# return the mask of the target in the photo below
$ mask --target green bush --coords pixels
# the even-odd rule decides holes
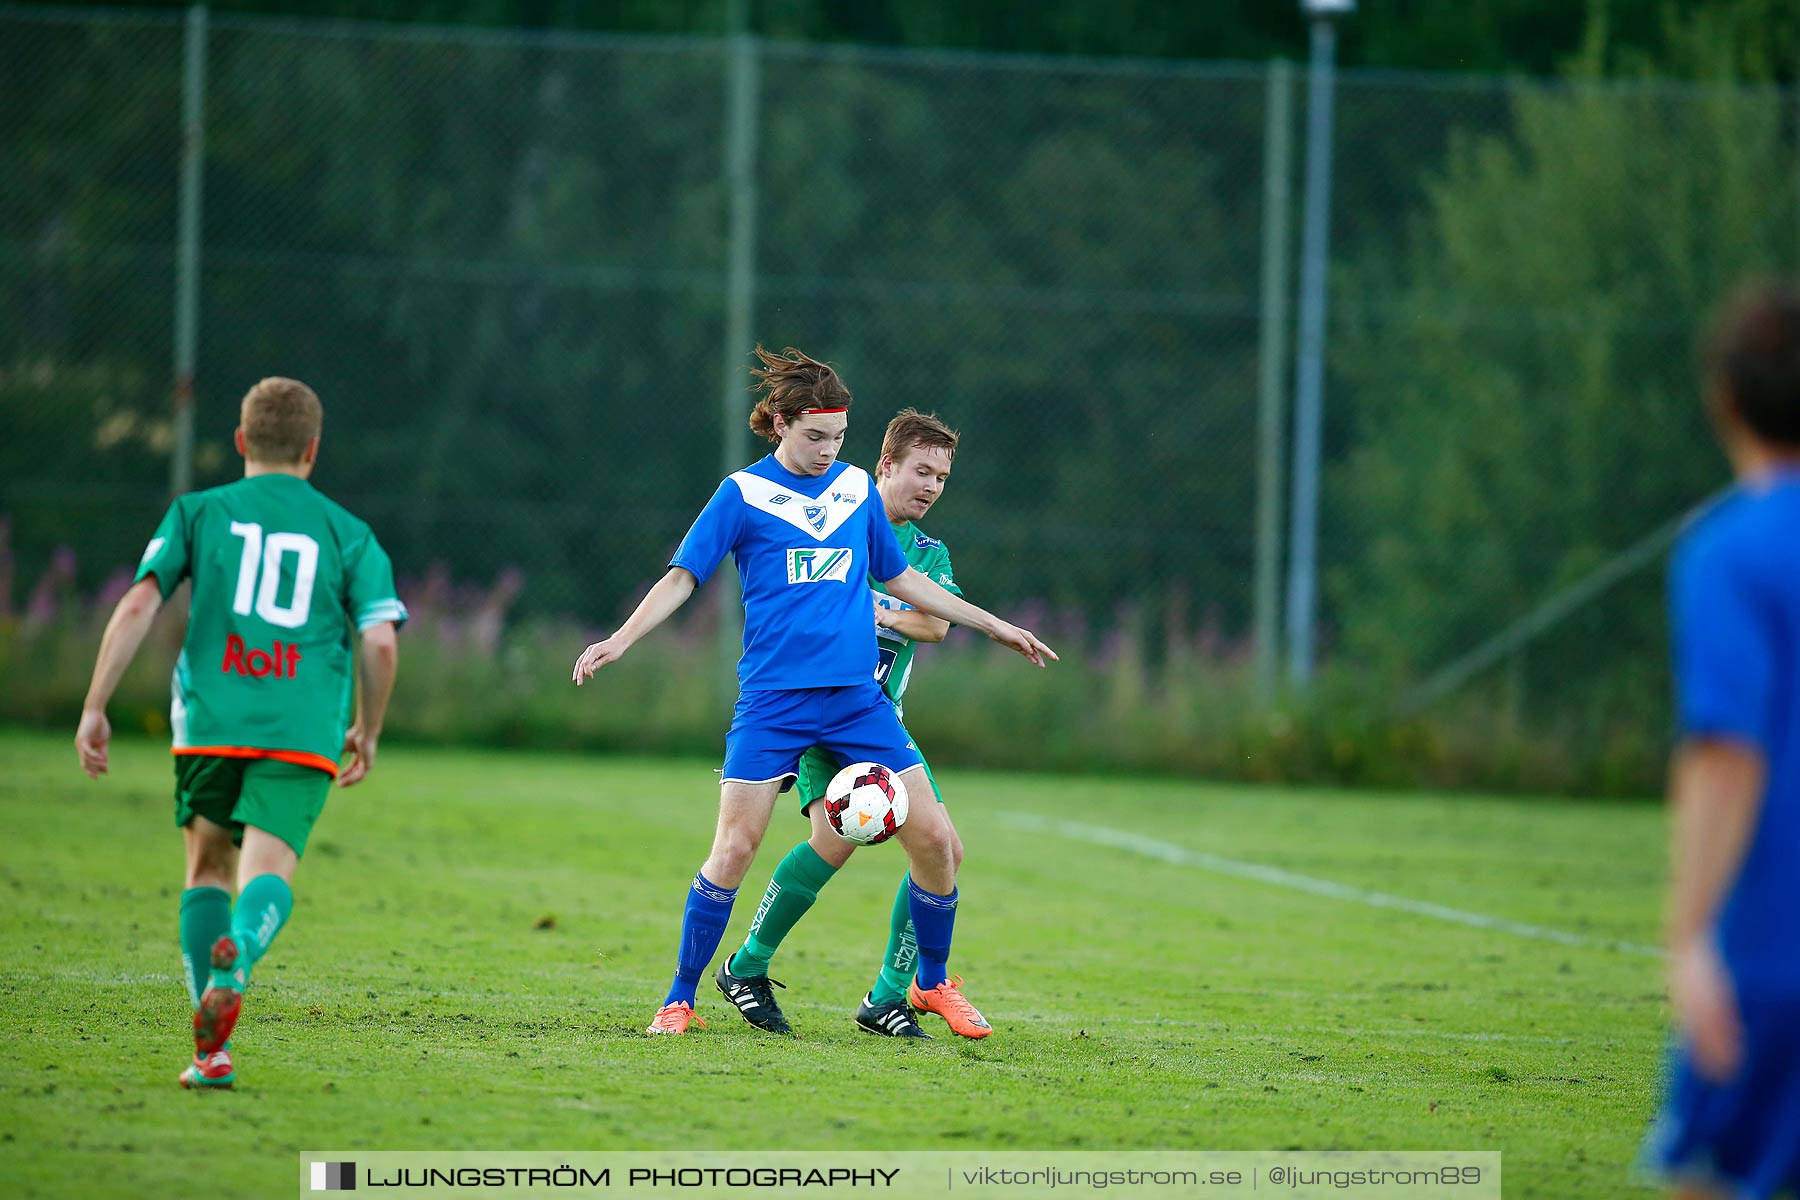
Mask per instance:
[[[1660,776],[1662,716],[1655,703],[1609,709],[1608,725],[1583,727],[1561,717],[1539,723],[1521,717],[1503,696],[1476,690],[1422,717],[1395,721],[1375,698],[1387,692],[1343,668],[1326,668],[1307,701],[1263,709],[1254,704],[1248,660],[1208,636],[1165,631],[1156,639],[1128,617],[1101,638],[1071,622],[1047,622],[1063,660],[1043,671],[965,631],[923,651],[908,699],[908,725],[935,764],[1078,772],[1175,774],[1282,784],[1455,787],[1591,794],[1645,794]],[[401,640],[401,667],[386,737],[414,742],[709,755],[721,753],[736,685],[706,610],[659,630],[579,690],[569,679],[573,660],[596,633],[569,622],[538,621],[502,629],[495,597],[479,594],[455,608],[422,601]],[[87,601],[40,586],[25,614],[0,614],[0,721],[73,729],[117,582],[110,591]],[[186,607],[180,595],[159,617],[110,708],[115,730],[167,735],[168,673],[179,647]]]

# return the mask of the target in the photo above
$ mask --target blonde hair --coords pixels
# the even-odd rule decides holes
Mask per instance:
[[[913,448],[941,448],[947,450],[953,459],[959,441],[960,433],[949,428],[935,413],[926,414],[909,407],[900,411],[888,424],[882,444],[882,455],[895,463],[902,461]]]
[[[274,464],[293,464],[302,460],[309,443],[320,435],[322,427],[322,405],[316,393],[304,383],[284,377],[269,377],[261,380],[248,391],[241,402],[240,423],[244,433],[248,460]]]
[[[779,354],[771,353],[758,343],[754,352],[761,365],[750,369],[757,382],[751,390],[762,393],[749,418],[750,428],[759,436],[772,442],[780,440],[774,426],[774,416],[779,415],[789,424],[811,409],[847,409],[852,402],[851,394],[834,369],[827,364],[813,359],[794,347],[787,347]]]

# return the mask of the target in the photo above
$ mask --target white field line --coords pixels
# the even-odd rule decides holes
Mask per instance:
[[[1271,866],[1226,858],[1137,834],[1101,826],[1016,812],[998,814],[1014,827],[1114,849],[1181,866],[1191,867],[1340,901],[1403,912],[1470,927],[1571,946],[1605,949],[1620,953],[1661,958],[1662,949],[1639,943],[1599,938],[1411,899],[1309,876]]]

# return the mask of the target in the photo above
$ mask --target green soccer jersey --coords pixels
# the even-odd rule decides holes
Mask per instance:
[[[185,577],[193,580],[188,625],[172,683],[171,721],[174,753],[284,759],[336,773],[353,702],[353,631],[381,622],[403,623],[408,613],[396,594],[390,560],[366,525],[298,477],[273,472],[178,497],[145,550],[136,578],[155,577],[165,600]]]
[[[909,565],[950,592],[959,596],[961,592],[955,581],[950,557],[943,542],[927,536],[910,521],[893,527]],[[907,685],[917,644],[914,640],[890,629],[877,627],[879,661],[875,677],[897,709],[901,709],[901,697]],[[889,596],[881,583],[870,578],[871,589],[877,594],[875,602],[883,607],[906,610],[912,607]]]

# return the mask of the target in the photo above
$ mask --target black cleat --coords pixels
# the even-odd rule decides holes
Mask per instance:
[[[766,976],[737,977],[729,971],[732,955],[728,954],[716,974],[715,983],[728,1001],[733,1004],[746,1021],[755,1027],[773,1033],[788,1034],[792,1028],[774,997],[771,985],[786,987]]]
[[[882,1036],[931,1040],[932,1036],[919,1025],[910,1007],[904,1002],[879,1006],[872,1005],[872,995],[866,995],[859,1008],[856,1018],[857,1025],[865,1031]]]

